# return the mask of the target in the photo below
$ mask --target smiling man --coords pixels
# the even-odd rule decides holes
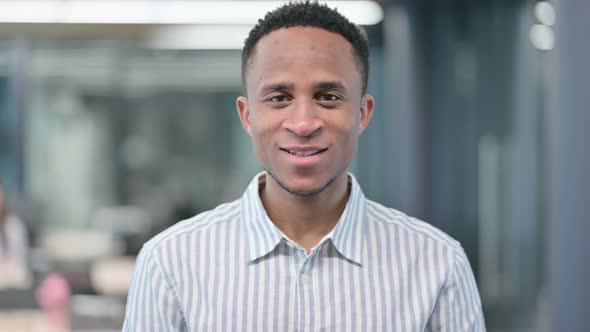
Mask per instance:
[[[242,56],[242,76],[246,96],[237,98],[237,109],[241,123],[252,139],[255,154],[265,171],[255,176],[242,198],[179,223],[146,243],[138,258],[137,268],[129,294],[124,331],[485,331],[478,291],[466,255],[458,243],[432,226],[365,198],[357,181],[347,170],[356,152],[359,137],[369,124],[374,108],[374,99],[366,93],[368,70],[368,48],[366,39],[358,28],[332,9],[316,3],[289,3],[267,14],[251,32],[246,40]]]

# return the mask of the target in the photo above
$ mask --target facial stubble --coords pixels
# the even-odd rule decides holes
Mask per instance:
[[[331,178],[322,186],[313,190],[304,192],[302,191],[298,191],[293,189],[288,186],[276,176],[270,170],[265,168],[265,170],[279,185],[282,189],[293,195],[303,197],[308,197],[316,195],[321,193],[329,187],[336,179],[339,175],[336,175]]]

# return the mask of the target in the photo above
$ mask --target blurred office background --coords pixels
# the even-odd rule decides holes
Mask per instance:
[[[268,6],[240,1],[0,1],[0,180],[7,194],[9,210],[27,225],[29,245],[26,280],[12,285],[0,281],[0,331],[45,331],[49,323],[64,326],[73,331],[120,331],[134,257],[147,239],[175,222],[239,197],[259,167],[235,111],[235,98],[241,94],[239,49],[247,31]],[[585,1],[487,0],[385,0],[331,4],[365,28],[371,44],[371,70],[369,91],[378,101],[374,119],[363,137],[352,168],[368,197],[425,220],[449,233],[463,244],[476,275],[489,331],[586,331],[590,323],[590,212],[590,91],[590,42],[585,34],[590,28],[590,3]]]

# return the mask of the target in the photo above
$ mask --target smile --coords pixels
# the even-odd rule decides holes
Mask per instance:
[[[287,153],[285,154],[287,162],[296,167],[304,167],[306,168],[315,166],[319,164],[323,158],[324,154],[323,153],[329,148],[323,148],[312,146],[290,146],[286,147],[281,147],[280,150]]]
[[[301,157],[307,157],[315,155],[325,151],[327,149],[320,149],[305,151],[298,151],[286,149],[281,149],[284,151],[296,156]]]

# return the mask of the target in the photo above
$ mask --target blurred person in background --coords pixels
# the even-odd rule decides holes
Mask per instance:
[[[364,34],[338,12],[316,2],[292,2],[267,14],[249,34],[242,52],[242,78],[246,95],[237,98],[237,109],[242,125],[251,137],[255,154],[266,171],[255,176],[242,198],[178,223],[146,243],[138,256],[136,270],[128,297],[124,331],[357,331],[485,331],[480,299],[469,262],[460,244],[432,226],[365,198],[357,181],[347,170],[356,152],[359,137],[370,122],[374,107],[373,97],[366,94],[368,71],[368,44]]]
[[[28,260],[28,233],[25,225],[19,217],[12,213],[8,212],[7,205],[6,191],[0,182],[0,288],[25,288],[29,283]]]

